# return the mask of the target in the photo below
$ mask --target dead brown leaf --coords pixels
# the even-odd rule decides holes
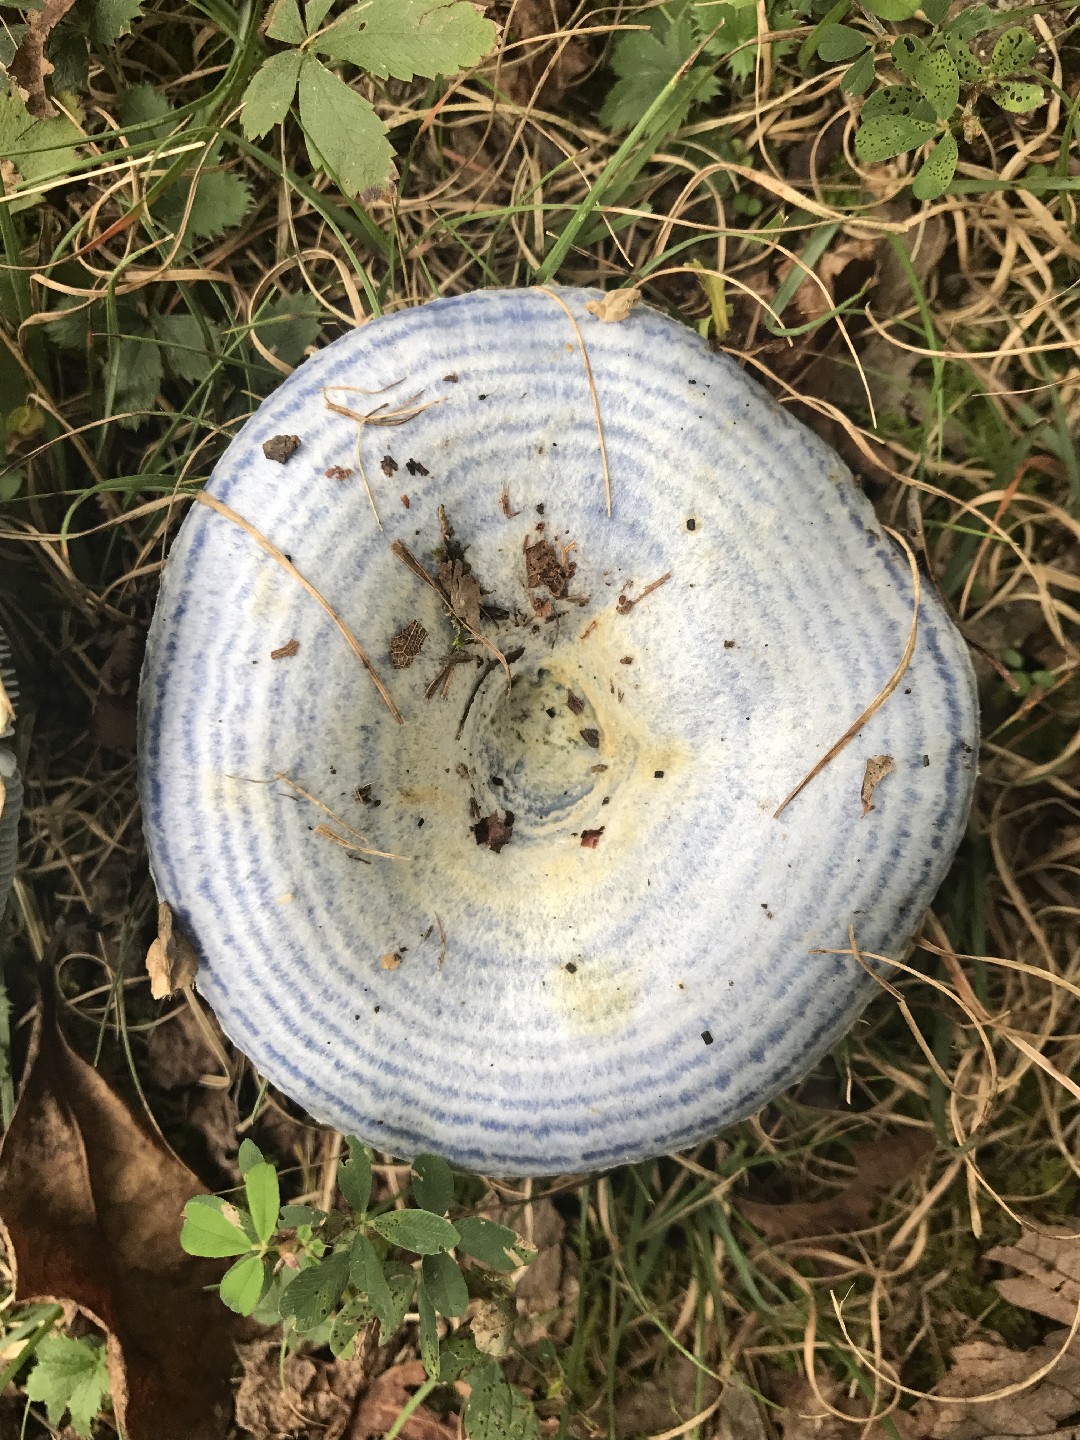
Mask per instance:
[[[768,1371],[767,1390],[782,1408],[775,1416],[783,1440],[892,1440],[891,1434],[880,1420],[866,1425],[865,1418],[869,1413],[867,1400],[862,1394],[850,1395],[846,1386],[823,1369],[816,1376],[820,1398],[804,1375],[772,1370]],[[906,1412],[896,1410],[888,1417],[896,1427],[901,1440],[914,1440],[915,1428]],[[826,1406],[832,1406],[841,1413],[835,1416]]]
[[[484,1212],[486,1216],[512,1228],[536,1249],[536,1254],[516,1283],[515,1296],[518,1315],[517,1342],[522,1345],[533,1344],[549,1336],[558,1344],[565,1341],[574,1330],[579,1285],[577,1256],[567,1244],[565,1222],[550,1199],[544,1198],[530,1204],[501,1206]]]
[[[975,1340],[953,1347],[951,1369],[941,1385],[942,1394],[972,1397],[967,1403],[942,1405],[931,1397],[919,1401],[910,1413],[914,1440],[1014,1440],[1018,1437],[1039,1437],[1043,1440],[1076,1440],[1076,1423],[1067,1423],[1080,1409],[1080,1348],[1074,1343],[1047,1377],[1010,1395],[986,1402],[976,1399],[1023,1382],[1054,1359],[1065,1338],[1065,1331],[1048,1336],[1044,1344],[1028,1351],[1013,1351],[999,1341]]]
[[[155,1084],[166,1090],[196,1085],[203,1077],[214,1073],[220,1063],[203,1027],[187,1004],[181,1003],[179,1007],[170,1013],[154,1026],[147,1039],[148,1073]],[[228,1042],[211,1012],[203,1010],[203,1021],[224,1049]]]
[[[51,994],[46,993],[31,1042],[22,1094],[0,1151],[0,1219],[14,1276],[14,1296],[19,1304],[42,1301],[71,1304],[107,1332],[111,1392],[116,1414],[127,1440],[220,1440],[228,1424],[233,1317],[205,1287],[218,1281],[222,1266],[186,1256],[178,1244],[184,1203],[205,1187],[157,1138],[146,1132],[98,1073],[71,1049],[58,1028]]]
[[[167,903],[161,901],[158,908],[158,935],[149,948],[146,959],[146,966],[151,982],[151,993],[154,999],[163,999],[192,984],[199,969],[198,956],[192,944],[175,925],[171,910]]]
[[[905,1128],[896,1135],[872,1141],[854,1143],[850,1145],[856,1177],[826,1199],[776,1204],[747,1199],[736,1202],[743,1216],[771,1240],[788,1240],[847,1233],[869,1225],[877,1198],[901,1181],[912,1176],[930,1155],[934,1143],[924,1132]]]
[[[498,854],[512,838],[513,822],[507,824],[496,811],[474,823],[472,827],[477,845],[486,847]]]
[[[447,595],[451,610],[464,621],[466,628],[474,632],[479,630],[482,595],[479,583],[475,575],[465,571],[459,559],[452,562],[442,562],[439,567],[439,579]]]
[[[669,1363],[638,1385],[620,1387],[615,1404],[614,1427],[616,1440],[629,1440],[633,1437],[667,1431],[689,1420],[702,1409],[711,1406],[719,1394],[719,1386],[711,1376],[701,1376],[702,1391],[701,1404],[697,1404],[698,1371],[696,1366],[684,1356],[669,1351]],[[751,1440],[754,1430],[740,1432],[739,1440]]]
[[[408,668],[420,652],[427,637],[427,631],[415,618],[393,636],[390,643],[390,655],[393,666],[397,669]]]
[[[528,590],[544,586],[555,600],[567,597],[568,583],[576,571],[576,565],[572,562],[566,563],[561,560],[554,546],[547,539],[541,539],[532,544],[525,542],[524,549],[526,568],[526,583]]]
[[[387,1369],[369,1385],[342,1440],[369,1440],[373,1437],[385,1435],[398,1419],[403,1408],[427,1377],[422,1361],[410,1361]],[[425,1406],[420,1404],[413,1412],[398,1433],[406,1440],[459,1440],[458,1426],[441,1419]]]
[[[863,818],[875,809],[873,802],[873,796],[878,785],[895,768],[893,757],[887,753],[867,758],[860,794]]]
[[[1071,1326],[1080,1305],[1080,1240],[1056,1238],[1028,1230],[1013,1246],[994,1246],[983,1258],[1014,1268],[1021,1274],[996,1281],[995,1287],[1007,1302]],[[1080,1231],[1080,1222],[1074,1221],[1069,1227]]]
[[[511,53],[523,57],[508,67],[504,61],[506,91],[517,104],[525,106],[538,101],[548,108],[556,106],[569,89],[582,78],[589,67],[589,56],[584,41],[571,36],[564,39],[552,40],[565,27],[574,7],[573,0],[517,0],[512,9],[511,40],[537,43],[514,48]]]
[[[271,660],[277,660],[294,657],[299,651],[300,646],[298,640],[294,637],[282,645],[274,649],[270,653]]]
[[[305,1354],[290,1353],[285,1359],[283,1388],[281,1378],[279,1341],[260,1340],[237,1347],[243,1371],[236,1397],[236,1425],[254,1440],[282,1440],[286,1437],[318,1436],[320,1440],[337,1440],[355,1435],[351,1425],[357,1396],[371,1374],[375,1355],[374,1342],[365,1336],[352,1359],[326,1363]]]
[[[616,323],[624,321],[641,298],[641,291],[631,287],[622,288],[606,293],[601,301],[586,301],[585,310],[603,322]]]
[[[802,321],[811,322],[822,318],[850,293],[857,292],[861,285],[872,276],[876,252],[876,240],[866,236],[844,236],[821,256],[814,269],[820,284],[807,275],[794,293],[793,303]],[[796,264],[793,260],[784,260],[776,269],[781,282]]]
[[[30,14],[26,31],[9,65],[9,72],[25,95],[28,112],[37,117],[48,117],[57,114],[46,93],[45,78],[54,71],[54,66],[45,56],[44,47],[50,33],[73,5],[74,0],[46,0],[43,8]]]

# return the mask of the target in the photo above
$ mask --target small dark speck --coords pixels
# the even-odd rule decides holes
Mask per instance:
[[[966,742],[962,742],[962,748],[965,754],[969,754],[973,753],[972,747],[968,744]]]
[[[359,1013],[355,1013],[357,1014],[354,1014],[354,1020],[359,1021],[361,1017]]]
[[[578,968],[574,962],[567,962],[564,968],[565,968],[566,972],[572,974],[576,973]]]
[[[536,504],[536,514],[543,516],[545,513],[545,506],[543,502]]]
[[[594,749],[599,749],[600,743],[600,734],[595,728],[587,728],[579,731],[581,737],[587,745]]]
[[[333,766],[329,766],[331,775],[336,775],[338,770]]]
[[[691,532],[695,531],[697,522],[695,518],[691,517],[686,522],[686,529]]]
[[[912,693],[912,689],[910,687],[906,687],[903,692],[905,695],[909,695]]]
[[[478,401],[484,401],[488,397],[488,393],[486,392],[484,393],[479,393],[477,396]]]
[[[291,564],[294,558],[289,554],[284,552],[284,558]]]
[[[547,715],[551,718],[555,718],[557,713],[554,707],[549,707],[546,711]]]
[[[417,828],[422,828],[425,823],[425,817],[419,817],[417,821]]]
[[[705,1030],[701,1032],[701,1037],[706,1046],[713,1044],[713,1036],[710,1030]]]
[[[610,802],[610,796],[606,796],[601,802],[602,806],[607,806]]]
[[[442,376],[444,383],[457,383],[459,378],[456,373],[450,373]]]
[[[654,778],[659,779],[664,778],[665,772],[662,770],[655,770],[654,773]]]
[[[930,763],[930,759],[928,754],[924,754],[922,757],[922,764],[924,768],[929,767]]]
[[[725,649],[733,649],[736,645],[736,641],[733,639],[728,639],[723,642]]]

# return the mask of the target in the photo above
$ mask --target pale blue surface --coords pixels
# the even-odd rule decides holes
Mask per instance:
[[[902,655],[912,613],[911,575],[837,456],[694,334],[643,306],[613,326],[584,313],[587,292],[564,291],[590,352],[609,451],[614,513],[606,517],[596,426],[580,353],[568,317],[548,295],[529,290],[480,292],[375,320],[307,361],[255,414],[217,467],[209,488],[285,551],[355,631],[407,722],[398,727],[334,624],[302,588],[230,521],[194,505],[168,559],[140,697],[142,793],[154,878],[203,955],[198,984],[230,1035],[268,1077],[318,1117],[402,1156],[431,1149],[468,1168],[523,1175],[602,1167],[688,1145],[755,1109],[800,1075],[852,1024],[874,987],[851,958],[810,953],[845,946],[851,923],[863,950],[902,955],[949,864],[969,812],[978,724],[972,673],[961,638],[925,589],[916,654],[898,692],[778,820],[775,807],[885,684]],[[485,632],[506,651],[525,645],[511,699],[496,669],[455,734],[480,664],[463,664],[447,699],[424,700],[454,635],[438,600],[388,553],[398,536],[433,570],[442,503],[491,604],[515,613]],[[402,427],[364,430],[364,462],[386,530],[378,531],[360,481],[326,478],[328,466],[355,467],[356,425],[326,410],[323,387],[394,385],[385,395],[334,394],[356,408],[440,401]],[[549,537],[579,565],[558,622],[532,621],[522,551],[542,506]],[[272,776],[283,772],[366,836],[371,847],[413,857],[364,864],[313,830],[328,817]],[[474,843],[469,802],[515,810],[515,837],[499,855]],[[430,635],[410,669],[391,668],[389,639],[415,617]],[[894,757],[865,819],[858,794],[868,757]],[[285,467],[264,459],[262,442],[289,431],[304,442]],[[625,616],[615,604],[670,571],[673,578]],[[568,686],[590,705],[579,718],[560,703]],[[295,637],[298,655],[272,662],[269,651]],[[604,826],[597,848],[582,849],[577,832]],[[603,731],[599,751],[578,738],[586,723]],[[352,798],[371,783],[378,808]]]

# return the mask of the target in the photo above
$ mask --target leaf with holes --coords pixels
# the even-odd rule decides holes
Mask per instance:
[[[922,120],[907,116],[878,115],[860,124],[855,136],[855,150],[859,160],[866,164],[880,162],[916,148],[925,142],[933,133],[936,127],[935,122]]]
[[[283,1318],[292,1318],[300,1332],[313,1330],[325,1321],[342,1296],[349,1279],[349,1255],[345,1250],[332,1253],[316,1264],[300,1272],[283,1290],[278,1308]]]
[[[956,139],[949,131],[941,136],[924,161],[913,181],[912,192],[916,199],[927,201],[937,199],[946,192],[955,172],[958,156],[958,145]]]
[[[508,1384],[497,1365],[488,1363],[470,1372],[470,1396],[463,1415],[465,1430],[470,1440],[539,1440],[539,1426],[533,1408],[521,1393]]]
[[[913,118],[933,124],[935,118],[933,109],[927,100],[915,89],[902,86],[887,86],[869,96],[862,108],[859,120],[863,122],[881,116]]]
[[[1001,109],[1013,113],[1026,114],[1034,110],[1046,100],[1045,93],[1041,85],[1034,82],[1008,81],[996,86],[992,93],[993,100]]]
[[[420,1354],[426,1373],[430,1379],[437,1379],[439,1374],[439,1340],[436,1314],[433,1302],[427,1291],[426,1283],[421,1279],[417,1292],[417,1304],[419,1321],[418,1338]]]
[[[436,1310],[445,1317],[456,1317],[464,1315],[469,1303],[469,1296],[464,1278],[456,1262],[445,1251],[422,1258],[422,1275],[424,1288]]]
[[[286,118],[294,97],[303,56],[298,50],[287,50],[270,57],[255,74],[245,90],[242,100],[241,121],[245,135],[250,139],[259,138]]]
[[[986,72],[985,68],[967,44],[956,36],[948,35],[945,42],[949,53],[963,82],[970,84],[982,79]]]
[[[369,101],[311,57],[305,56],[299,76],[299,105],[301,122],[313,163],[329,171],[345,194],[355,196],[384,184],[390,172],[394,154],[384,126]]]
[[[867,47],[867,37],[859,31],[844,24],[832,23],[822,27],[818,35],[817,53],[820,58],[827,63],[852,59]]]
[[[918,36],[909,34],[898,36],[890,50],[891,57],[899,70],[909,80],[914,80],[917,66],[927,53],[926,43]]]
[[[1029,65],[1037,50],[1037,43],[1032,35],[1021,27],[1012,27],[1004,32],[995,43],[990,60],[990,70],[997,75],[1010,75]]]
[[[350,1251],[350,1282],[370,1306],[372,1314],[377,1317],[382,1328],[382,1339],[385,1344],[399,1320],[395,1320],[395,1302],[381,1262],[371,1242],[363,1235],[356,1235]]]
[[[528,1263],[535,1257],[536,1251],[517,1235],[512,1229],[482,1217],[463,1217],[455,1222],[459,1237],[456,1248],[495,1270],[508,1272]]]
[[[377,1217],[371,1222],[372,1228],[391,1243],[421,1255],[432,1254],[455,1247],[459,1239],[459,1231],[444,1218],[422,1210],[394,1210]]]
[[[949,118],[955,109],[959,98],[960,78],[954,61],[946,49],[939,48],[929,51],[917,63],[914,79],[917,87],[930,103],[938,118],[944,120]]]
[[[498,29],[468,0],[371,0],[352,8],[315,42],[315,48],[331,58],[346,61],[381,79],[392,78],[408,81],[418,75],[428,78],[455,73],[476,65],[494,47]]]
[[[921,0],[862,0],[862,8],[882,20],[895,21],[901,21],[913,18],[921,7]]]
[[[210,1196],[198,1196],[188,1201],[184,1209],[185,1220],[180,1237],[181,1247],[188,1255],[217,1258],[223,1258],[246,1254],[252,1248],[250,1239],[238,1223],[234,1223],[231,1216],[238,1213],[230,1207],[228,1214],[223,1211],[222,1202]]]
[[[365,1147],[356,1137],[351,1135],[346,1138],[350,1151],[350,1159],[339,1166],[337,1178],[339,1189],[352,1210],[359,1212],[365,1212],[369,1203],[372,1185],[372,1174],[370,1161]]]

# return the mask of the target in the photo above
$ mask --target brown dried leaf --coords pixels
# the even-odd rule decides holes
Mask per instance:
[[[867,759],[860,792],[863,818],[874,809],[873,796],[878,785],[895,768],[892,755],[882,754]]]
[[[1075,1341],[1049,1375],[1009,1396],[989,1401],[976,1399],[1023,1382],[1055,1358],[1065,1338],[1066,1331],[1048,1336],[1044,1344],[1028,1351],[1015,1351],[996,1341],[975,1340],[953,1347],[951,1369],[939,1387],[944,1395],[973,1397],[966,1403],[942,1405],[931,1397],[917,1402],[909,1417],[914,1428],[914,1440],[1014,1440],[1018,1437],[1040,1437],[1044,1440],[1074,1440],[1078,1430],[1073,1422],[1060,1427],[1080,1410],[1080,1350]]]
[[[398,1419],[405,1405],[427,1378],[422,1361],[410,1361],[390,1368],[372,1382],[365,1393],[343,1440],[369,1440],[373,1437],[385,1435]],[[442,1420],[424,1405],[419,1405],[398,1432],[406,1440],[458,1440],[458,1428],[448,1421]]]
[[[546,43],[565,29],[574,9],[573,0],[517,0],[511,7],[511,35],[519,41],[538,41],[537,45],[526,45],[523,50],[515,46],[507,55],[522,55],[521,60],[508,66],[504,59],[505,89],[517,104],[525,106],[540,100],[547,109],[556,106],[565,94],[587,71],[591,62],[585,40],[575,37]]]
[[[151,993],[154,999],[165,998],[193,983],[199,967],[198,956],[192,944],[174,924],[172,912],[167,903],[161,901],[158,908],[158,935],[149,948],[146,959],[146,967],[151,980]]]
[[[291,658],[297,654],[300,648],[299,641],[295,638],[291,638],[288,642],[270,652],[270,658],[273,660],[278,660],[286,658]]]
[[[821,285],[807,275],[794,293],[793,302],[802,321],[811,322],[827,314],[847,293],[855,293],[867,279],[872,277],[876,251],[874,238],[846,236],[824,253],[814,268]],[[777,268],[778,279],[782,281],[797,263],[787,258]],[[841,287],[840,280],[850,265],[853,274],[845,277],[847,283]]]
[[[767,1390],[782,1408],[774,1413],[783,1440],[893,1440],[892,1434],[881,1421],[855,1426],[852,1421],[869,1415],[867,1400],[862,1394],[849,1395],[844,1384],[821,1369],[816,1376],[820,1399],[803,1374],[772,1370],[768,1371]],[[913,1423],[904,1411],[894,1411],[889,1417],[903,1440],[915,1440]],[[834,1416],[826,1406],[832,1406],[842,1414]],[[842,1419],[846,1414],[853,1419]]]
[[[45,88],[45,79],[55,68],[44,54],[45,43],[50,33],[73,5],[74,0],[46,0],[43,8],[30,15],[26,31],[9,65],[9,72],[25,95],[27,110],[36,117],[51,117],[57,113],[48,98]]]
[[[358,1394],[372,1372],[376,1346],[369,1336],[358,1339],[355,1357],[326,1364],[304,1354],[290,1353],[284,1361],[284,1388],[281,1379],[279,1342],[260,1340],[237,1347],[243,1371],[236,1397],[236,1426],[253,1440],[270,1440],[317,1433],[325,1440],[338,1440],[355,1434],[350,1422]]]
[[[182,1004],[163,1018],[150,1032],[147,1041],[148,1073],[155,1084],[166,1090],[196,1085],[204,1075],[214,1074],[220,1064],[203,1028],[187,1003]],[[203,1010],[203,1021],[224,1049],[228,1044],[213,1013]]]
[[[474,823],[472,829],[478,846],[486,846],[497,855],[512,838],[513,823],[506,824],[496,811]]]
[[[178,1245],[184,1203],[205,1187],[157,1138],[146,1132],[98,1073],[69,1047],[57,1025],[51,996],[46,994],[32,1040],[22,1095],[0,1151],[0,1218],[14,1274],[14,1295],[18,1303],[44,1301],[74,1305],[107,1332],[110,1385],[116,1414],[127,1440],[220,1440],[228,1424],[232,1316],[205,1287],[220,1279],[221,1264],[187,1257]]]
[[[542,586],[546,587],[553,598],[562,599],[566,597],[569,580],[577,570],[573,562],[563,563],[551,542],[544,538],[530,545],[526,539],[524,547],[526,567],[526,583],[528,590]]]
[[[995,1281],[995,1287],[1007,1302],[1071,1326],[1080,1305],[1080,1240],[1057,1238],[1028,1231],[1012,1246],[996,1246],[987,1252],[984,1259],[1011,1266],[1021,1274]],[[1073,1221],[1072,1228],[1080,1230],[1080,1222]]]
[[[447,595],[450,608],[465,624],[467,628],[474,632],[479,630],[482,593],[476,576],[465,572],[460,560],[440,563],[439,579]]]
[[[390,654],[392,665],[397,669],[408,668],[422,649],[428,633],[418,620],[414,619],[393,636],[390,643]]]
[[[602,321],[608,323],[616,323],[624,321],[641,298],[641,291],[635,288],[621,288],[607,293],[601,301],[587,301],[584,309]]]

